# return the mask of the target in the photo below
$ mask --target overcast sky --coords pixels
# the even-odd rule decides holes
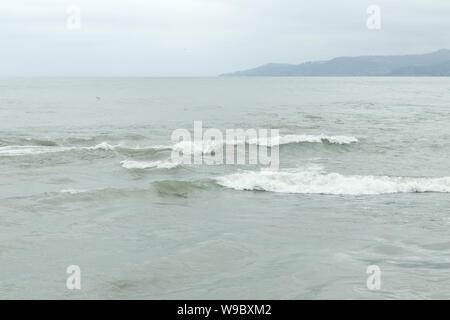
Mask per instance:
[[[0,75],[26,75],[177,76],[212,76],[222,73],[255,67],[268,62],[297,63],[313,60],[324,60],[339,56],[402,54],[429,52],[443,48],[450,48],[450,0],[444,0],[269,0],[37,0],[0,0]],[[369,30],[366,25],[367,15],[366,10],[369,5],[378,5],[381,9],[381,30]],[[70,15],[66,9],[74,4],[81,9],[81,29],[67,29],[67,21]]]

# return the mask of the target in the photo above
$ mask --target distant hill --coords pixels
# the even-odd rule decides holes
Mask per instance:
[[[339,57],[328,61],[308,62],[300,64],[283,64],[269,63],[256,68],[232,73],[223,74],[220,76],[328,76],[450,76],[450,50],[444,49],[438,51],[426,54],[395,56],[371,56],[349,57]]]

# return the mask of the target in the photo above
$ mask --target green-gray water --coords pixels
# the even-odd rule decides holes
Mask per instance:
[[[276,299],[361,298],[450,298],[450,78],[200,78],[196,79],[44,78],[10,79],[2,78],[0,87],[0,298],[148,298],[157,299],[180,298],[272,298]],[[178,128],[193,129],[194,120],[202,120],[204,128],[274,128],[292,140],[280,145],[280,170],[276,172],[261,171],[258,166],[234,165],[167,165],[171,154],[171,132]],[[79,264],[82,272],[82,288],[78,292],[66,289],[66,267]],[[366,287],[368,265],[377,265],[381,271],[381,289],[372,291]]]

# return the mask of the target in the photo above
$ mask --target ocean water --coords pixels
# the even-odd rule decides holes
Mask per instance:
[[[450,78],[45,78],[2,78],[0,87],[0,299],[100,299],[395,299],[450,298]],[[201,120],[205,128],[279,129],[279,171],[260,165],[189,165],[171,162],[171,151],[178,148],[171,142],[171,133],[180,127],[192,131],[196,120]],[[67,290],[68,265],[78,265],[81,270],[81,290]],[[380,269],[381,285],[378,291],[367,288],[367,268],[372,265]],[[216,142],[208,151],[224,147]]]

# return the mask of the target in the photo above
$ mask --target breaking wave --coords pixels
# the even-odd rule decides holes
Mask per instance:
[[[244,140],[230,140],[208,141],[182,141],[174,145],[171,150],[173,150],[187,154],[211,154],[226,145],[240,145],[244,144],[257,145],[270,147],[298,143],[325,143],[341,145],[346,145],[359,142],[358,138],[351,136],[331,136],[320,134],[322,135],[290,135],[280,136],[273,138],[264,138]]]
[[[337,173],[325,173],[318,170],[302,170],[298,171],[252,171],[237,173],[216,178],[216,182],[221,186],[238,190],[254,190],[284,193],[317,194],[348,195],[372,195],[394,193],[435,192],[439,192],[446,193],[450,192],[450,177],[430,178],[397,177],[383,176],[374,176],[344,175]]]
[[[58,145],[55,141],[34,139],[23,139],[30,144],[22,145],[6,145],[0,146],[0,156],[21,156],[74,151],[114,151],[125,154],[144,154],[153,153],[161,151],[169,151],[173,150],[187,154],[210,154],[215,152],[225,145],[240,145],[244,144],[257,145],[271,147],[282,145],[298,143],[325,143],[343,145],[351,144],[359,141],[356,137],[348,136],[307,135],[286,135],[273,138],[260,139],[238,140],[208,141],[190,142],[192,141],[182,141],[173,145],[133,146],[127,146],[120,144],[113,145],[107,142],[102,142],[93,146],[66,146]]]
[[[166,169],[170,169],[175,168],[181,166],[181,164],[168,161],[154,161],[150,162],[142,161],[126,160],[121,162],[122,166],[123,167],[127,169],[146,169],[151,168]]]
[[[338,136],[316,135],[287,135],[279,137],[280,142],[279,143],[280,145],[284,144],[297,143],[307,142],[312,143],[322,143],[326,142],[326,143],[343,145],[348,144],[356,143],[359,141],[356,137],[350,136]]]
[[[50,153],[55,153],[73,151],[116,151],[126,153],[144,153],[149,151],[154,152],[165,150],[171,150],[170,146],[157,145],[153,146],[143,147],[129,147],[121,145],[112,145],[106,142],[102,142],[94,146],[58,146],[28,145],[23,145],[1,146],[0,149],[0,156],[15,156],[34,155]]]
[[[68,151],[74,149],[70,147],[56,147],[36,146],[4,146],[0,148],[0,156],[17,156],[32,155],[48,153],[52,153],[63,152]]]

